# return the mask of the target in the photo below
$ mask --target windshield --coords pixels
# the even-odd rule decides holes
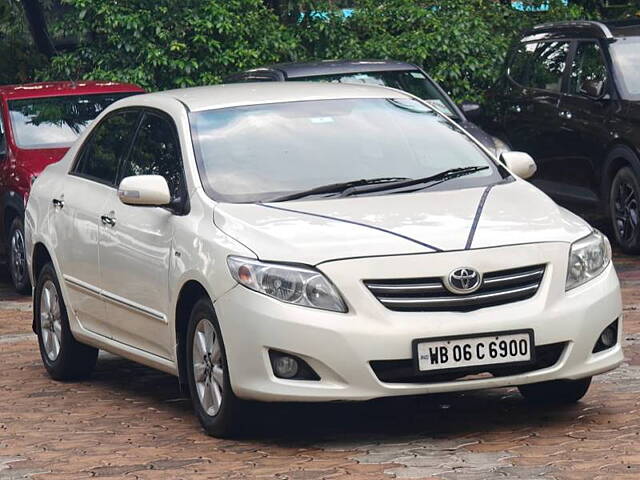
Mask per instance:
[[[434,83],[418,70],[400,71],[366,72],[338,74],[293,78],[292,81],[311,81],[335,83],[365,84],[389,87],[405,91],[410,93],[424,100],[452,118],[458,119],[452,108],[450,100],[445,97],[434,84]]]
[[[614,65],[617,71],[618,85],[623,98],[630,100],[640,100],[640,37],[619,38],[611,45],[611,49]]]
[[[114,94],[82,95],[35,98],[12,100],[8,102],[10,118],[16,143],[19,148],[30,149],[56,148],[69,147],[83,130],[110,104],[134,93],[112,93]]]
[[[191,113],[190,120],[200,175],[206,192],[215,200],[233,202],[258,202],[324,185],[363,179],[392,178],[420,178],[440,173],[448,169],[477,166],[486,168],[442,184],[437,188],[456,188],[485,185],[502,178],[492,160],[454,125],[418,101],[406,99],[361,99],[306,101],[227,108]]]

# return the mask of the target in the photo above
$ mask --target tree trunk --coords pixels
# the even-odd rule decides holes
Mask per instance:
[[[22,0],[22,2],[25,13],[35,45],[39,52],[50,58],[56,53],[55,47],[49,35],[43,9],[42,6],[38,0]]]

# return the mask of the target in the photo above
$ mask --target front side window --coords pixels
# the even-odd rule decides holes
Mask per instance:
[[[86,127],[107,107],[114,102],[134,93],[114,93],[112,94],[81,95],[35,98],[12,100],[8,101],[9,115],[17,147],[27,149],[64,148],[69,147]]]
[[[519,44],[516,49],[512,52],[507,72],[508,76],[516,83],[526,86],[528,79],[528,71],[537,48],[538,43],[528,43],[524,44]]]
[[[303,77],[291,79],[297,81],[311,81],[335,83],[341,83],[375,85],[393,88],[408,92],[422,99],[426,102],[432,105],[444,113],[451,117],[456,117],[450,101],[444,97],[437,87],[419,70],[405,71],[362,72]]]
[[[603,94],[607,77],[607,69],[604,63],[601,51],[598,43],[590,41],[578,43],[569,81],[569,93],[574,94],[597,98]]]
[[[615,42],[610,45],[610,50],[613,60],[614,67],[616,71],[616,82],[621,94],[624,99],[635,101],[640,101],[640,37],[636,36],[624,37],[617,38]]]
[[[130,156],[123,166],[121,177],[144,175],[159,175],[164,177],[167,182],[173,199],[179,197],[182,186],[182,163],[178,141],[173,124],[166,118],[153,114],[145,114],[133,145]]]
[[[135,111],[128,111],[111,115],[106,118],[95,128],[82,148],[78,161],[72,173],[109,185],[115,185],[119,162],[126,153],[139,120],[139,113]]]
[[[460,188],[487,184],[502,179],[501,173],[491,159],[456,126],[420,102],[406,98],[396,99],[375,99],[324,100],[245,106],[189,113],[199,172],[206,191],[215,200],[233,202],[260,202],[319,186],[364,179],[396,178],[419,179],[455,168],[479,167],[477,172],[429,188]]]
[[[525,79],[524,85],[535,88],[553,92],[560,92],[562,87],[562,81],[566,65],[567,57],[570,45],[570,42],[540,42],[533,55],[532,61]]]

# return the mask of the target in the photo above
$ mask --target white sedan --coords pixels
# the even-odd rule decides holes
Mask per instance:
[[[531,401],[576,402],[586,393],[592,376],[612,369],[621,363],[622,303],[608,239],[523,180],[535,171],[535,162],[525,154],[509,151],[499,161],[451,121],[411,95],[390,89],[349,85],[273,83],[214,86],[135,96],[115,103],[94,122],[60,162],[47,168],[34,184],[25,215],[29,270],[35,287],[34,327],[45,367],[53,379],[72,379],[90,374],[100,348],[175,375],[190,393],[197,416],[209,435],[228,435],[238,426],[243,399],[267,401],[335,401],[515,386]]]

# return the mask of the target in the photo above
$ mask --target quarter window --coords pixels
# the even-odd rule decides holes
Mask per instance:
[[[179,146],[174,127],[169,120],[154,114],[145,114],[132,148],[128,161],[124,164],[121,178],[140,175],[162,175],[166,180],[173,198],[180,196],[183,183],[182,166]]]
[[[574,94],[583,95],[596,98],[601,96],[604,91],[607,75],[607,69],[604,63],[599,45],[595,42],[580,42],[577,47],[575,57],[572,65],[572,69],[569,84],[569,93]]]
[[[108,185],[114,185],[117,175],[118,167],[120,160],[126,152],[139,119],[139,112],[129,111],[109,116],[101,122],[92,133],[88,141],[83,148],[79,160],[74,169],[75,174],[95,180]]]
[[[533,56],[533,60],[529,69],[526,85],[531,87],[554,92],[560,92],[570,44],[569,42],[543,42],[538,44]]]

